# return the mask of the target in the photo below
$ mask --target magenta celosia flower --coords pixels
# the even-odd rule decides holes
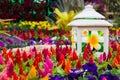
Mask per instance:
[[[100,54],[99,59],[99,64],[102,64],[103,62],[103,54]]]
[[[4,64],[3,57],[2,59],[2,54],[0,54],[0,65]]]
[[[45,77],[49,72],[51,75],[52,71],[52,68],[51,70],[46,62],[42,63],[44,64],[44,70],[43,71],[41,70],[38,71],[39,75],[43,77]]]
[[[11,59],[9,59],[7,63],[7,64],[3,70],[0,75],[0,79],[4,80],[8,80],[10,77],[11,79],[14,73],[14,65]]]
[[[50,69],[52,69],[54,65],[52,61],[49,57],[48,54],[45,61],[47,63]]]
[[[52,73],[52,71],[49,67],[49,66],[45,61],[44,63],[44,72],[48,73]]]

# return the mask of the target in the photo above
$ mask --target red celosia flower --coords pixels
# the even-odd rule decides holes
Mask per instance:
[[[67,53],[66,48],[65,46],[63,49],[62,47],[62,53],[65,57]]]
[[[62,66],[63,70],[65,66],[65,58],[63,54],[60,54],[60,60],[57,64],[57,66],[63,65]]]
[[[39,53],[35,58],[33,64],[37,70],[38,68],[39,70],[39,62],[43,61],[42,60],[42,53],[40,51]]]
[[[26,51],[23,51],[22,57],[24,62],[25,62],[29,59],[28,58]]]
[[[19,69],[19,74],[22,75],[24,74],[22,64],[20,64]]]
[[[94,63],[94,59],[92,55],[91,55],[89,59],[89,63]]]
[[[13,32],[16,36],[18,33],[19,32],[15,29],[14,28]]]
[[[90,53],[91,56],[92,54],[92,52],[90,44],[88,43],[86,47],[87,47],[87,48]]]
[[[85,47],[83,54],[83,59],[87,61],[88,61],[89,57],[88,53],[88,49],[86,48]]]
[[[10,57],[13,61],[13,54],[12,49],[10,49],[7,55],[9,56],[9,59]]]
[[[47,56],[47,54],[50,58],[51,56],[51,52],[47,49],[43,49],[42,53],[43,53],[45,59]]]
[[[111,52],[109,52],[107,57],[107,61],[111,59],[112,57],[112,56]]]
[[[106,54],[104,51],[103,56],[103,61],[105,61],[107,59]]]
[[[21,58],[21,54],[19,49],[18,48],[14,57],[15,61],[15,63],[21,64],[22,63]]]
[[[9,59],[8,55],[6,55],[5,62],[6,63],[7,63]]]
[[[36,57],[37,54],[37,50],[35,46],[34,47],[32,50],[35,54]]]
[[[35,37],[35,33],[34,30],[31,30],[31,34],[33,38]]]
[[[72,53],[72,48],[71,45],[68,49],[68,55]]]
[[[16,73],[14,71],[13,80],[19,80],[19,79]]]
[[[54,34],[52,35],[56,35],[58,33],[58,29],[54,29],[53,32]]]
[[[78,61],[76,65],[77,70],[78,69],[81,69],[82,68],[82,64],[80,59],[78,59]]]
[[[78,59],[78,57],[76,51],[74,49],[73,53],[70,54],[70,60],[73,61]]]

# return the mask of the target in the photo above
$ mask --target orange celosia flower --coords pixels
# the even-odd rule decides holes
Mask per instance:
[[[2,56],[5,56],[7,54],[7,50],[5,46],[2,51]]]
[[[42,32],[39,34],[40,38],[44,39],[42,38],[44,38],[44,34]]]
[[[52,55],[53,55],[57,54],[56,53],[55,49],[51,46],[50,51],[51,49]]]
[[[65,60],[65,69],[64,70],[67,75],[70,71],[72,67],[70,61],[68,60],[69,61]]]
[[[34,66],[32,64],[31,70],[30,70],[28,75],[28,79],[32,80],[32,79],[36,78],[37,74],[37,72]]]
[[[64,34],[68,37],[71,35],[70,31],[69,31]]]
[[[120,67],[120,52],[118,52],[114,58],[112,64],[113,67]]]
[[[118,64],[119,66],[118,61],[116,57],[113,59],[112,66],[113,67],[118,66]]]
[[[49,80],[49,74],[46,75],[46,76],[40,79],[41,80]]]
[[[119,53],[120,51],[120,44],[118,44],[117,49]]]

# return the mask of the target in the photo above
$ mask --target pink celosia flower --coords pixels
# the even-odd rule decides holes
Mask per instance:
[[[0,65],[3,64],[4,64],[3,57],[2,59],[2,54],[0,54]]]
[[[49,57],[48,54],[45,61],[47,63],[50,69],[52,69],[54,65],[52,61]]]
[[[103,54],[100,54],[99,59],[99,64],[102,64],[103,60]]]
[[[43,77],[47,75],[49,72],[51,75],[52,71],[53,70],[51,70],[46,62],[44,62],[44,70],[42,71],[43,70],[39,70],[39,75],[41,75]]]
[[[49,73],[53,72],[52,71],[49,67],[47,63],[45,61],[44,63],[44,72]]]
[[[0,75],[0,79],[3,80],[9,80],[9,79],[6,73],[4,72],[3,71]]]
[[[11,59],[9,59],[7,63],[7,64],[3,70],[0,75],[0,79],[4,80],[8,80],[10,77],[11,79],[14,73],[14,65]]]

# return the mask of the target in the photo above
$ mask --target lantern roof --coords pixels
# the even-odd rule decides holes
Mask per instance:
[[[114,26],[112,24],[105,20],[104,21],[105,17],[99,13],[95,11],[95,8],[94,10],[92,5],[88,5],[84,7],[86,8],[79,14],[75,16],[73,21],[68,24],[68,26]]]
[[[103,18],[104,20],[105,17],[99,13],[95,11],[95,10],[92,5],[88,5],[84,7],[86,8],[79,14],[74,17],[74,19],[85,18]]]
[[[105,20],[87,20],[81,19],[79,20],[75,20],[68,24],[68,26],[104,26],[108,27],[109,26],[114,26],[112,24]]]

